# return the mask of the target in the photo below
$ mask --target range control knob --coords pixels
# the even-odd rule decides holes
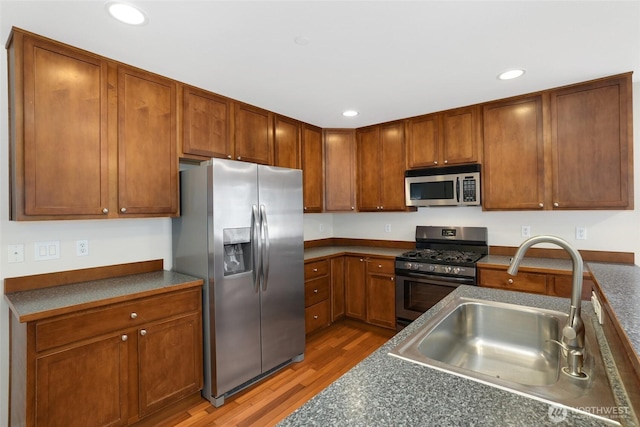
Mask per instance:
[[[451,266],[448,266],[444,267],[445,274],[446,273],[450,273],[452,269],[452,267]]]
[[[461,268],[459,267],[455,267],[453,270],[454,274],[459,274],[461,270]]]
[[[435,271],[436,267],[435,265],[429,265],[428,269],[432,272]]]

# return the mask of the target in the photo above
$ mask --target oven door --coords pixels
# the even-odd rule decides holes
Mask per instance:
[[[475,285],[475,280],[472,278],[444,278],[436,276],[418,274],[409,276],[403,275],[396,275],[396,306],[397,330],[400,330],[417,318],[440,301],[457,287],[462,284],[471,285]]]

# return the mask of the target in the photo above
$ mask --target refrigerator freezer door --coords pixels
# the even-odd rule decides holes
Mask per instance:
[[[220,396],[247,381],[261,374],[260,303],[259,289],[255,288],[253,267],[242,273],[224,276],[224,236],[234,234],[229,230],[238,229],[243,230],[252,229],[253,206],[258,203],[257,182],[257,168],[255,164],[226,161],[215,161],[209,166],[212,171],[209,183],[208,193],[212,200],[209,221],[209,226],[213,231],[209,237],[209,256],[213,263],[213,273],[212,312],[210,329],[213,349],[212,354],[213,392],[214,396]],[[253,266],[256,254],[252,252],[251,256],[245,264]],[[253,240],[249,248],[255,246]]]
[[[302,185],[302,172],[298,170],[266,166],[258,166],[259,200],[261,214],[264,227],[263,236],[263,272],[268,272],[267,280],[261,287],[262,361],[263,373],[291,359],[304,353],[305,340],[304,321],[304,259]]]

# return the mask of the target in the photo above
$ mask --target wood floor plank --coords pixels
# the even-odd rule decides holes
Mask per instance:
[[[307,337],[305,357],[302,362],[291,364],[281,371],[238,393],[225,399],[225,404],[219,408],[213,407],[210,403],[203,399],[195,403],[185,411],[158,425],[162,427],[195,427],[234,426],[242,427],[255,426],[273,426],[325,388],[383,344],[394,335],[395,331],[374,327],[354,320],[344,320],[336,323]]]

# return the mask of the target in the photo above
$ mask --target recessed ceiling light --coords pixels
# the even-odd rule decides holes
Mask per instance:
[[[310,39],[304,36],[303,36],[299,35],[301,36],[297,36],[293,39],[296,44],[304,46],[309,44],[310,43]]]
[[[357,111],[353,110],[347,110],[343,112],[342,115],[346,117],[353,117],[358,115],[359,114]]]
[[[525,69],[512,69],[514,70],[509,70],[502,73],[498,75],[498,79],[503,80],[507,80],[514,79],[520,77],[525,73]]]
[[[121,22],[132,25],[141,25],[146,23],[147,19],[144,13],[136,7],[128,3],[116,2],[107,2],[106,8],[110,15]]]

